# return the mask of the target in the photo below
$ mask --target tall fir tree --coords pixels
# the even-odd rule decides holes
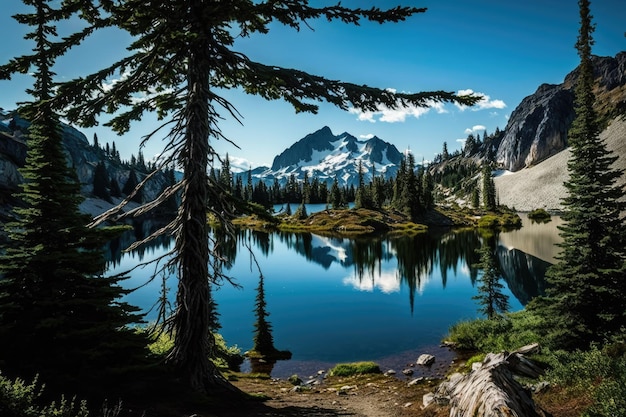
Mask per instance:
[[[355,25],[364,19],[380,23],[401,21],[426,9],[396,7],[389,10],[350,8],[341,5],[312,7],[307,0],[283,1],[263,1],[237,0],[226,2],[208,2],[204,0],[168,0],[157,8],[145,8],[145,0],[125,0],[116,2],[103,2],[104,20],[129,32],[133,39],[129,55],[108,68],[60,87],[60,105],[70,109],[66,116],[87,125],[95,125],[97,116],[105,109],[117,109],[128,104],[136,94],[147,94],[147,99],[133,101],[128,110],[112,118],[109,123],[116,131],[126,132],[132,121],[141,118],[144,112],[156,111],[160,118],[173,116],[167,149],[174,150],[169,161],[176,160],[183,171],[183,192],[179,215],[170,229],[177,231],[174,262],[178,265],[179,283],[176,308],[172,321],[175,331],[174,347],[168,360],[196,390],[228,385],[208,359],[212,338],[208,331],[207,301],[211,283],[219,277],[208,276],[207,266],[211,255],[205,237],[208,233],[206,218],[208,209],[227,227],[233,211],[232,203],[220,185],[207,181],[207,173],[217,158],[211,141],[225,138],[218,125],[222,111],[238,120],[239,114],[232,104],[218,93],[221,88],[242,88],[246,93],[258,95],[269,100],[284,99],[298,112],[318,112],[317,101],[325,101],[344,109],[352,107],[367,110],[376,110],[380,104],[392,108],[409,105],[423,106],[445,101],[473,104],[479,97],[460,97],[453,93],[438,91],[407,94],[330,80],[300,71],[255,62],[234,49],[235,38],[268,33],[272,24],[281,24],[298,30],[311,19],[324,18]],[[124,72],[125,80],[104,91],[100,86],[111,74]]]
[[[94,171],[93,186],[93,194],[94,196],[105,200],[110,202],[111,198],[111,195],[108,188],[110,184],[106,167],[103,161],[100,161],[96,166]]]
[[[105,231],[87,228],[91,216],[80,214],[79,205],[82,199],[76,174],[66,164],[59,118],[52,108],[54,65],[58,57],[82,39],[88,32],[58,39],[55,22],[71,18],[77,11],[76,2],[63,2],[55,9],[56,1],[24,0],[25,4],[34,8],[32,13],[14,16],[21,23],[34,28],[26,37],[35,43],[32,55],[18,57],[0,68],[0,74],[5,78],[16,72],[33,72],[35,79],[33,88],[28,90],[34,101],[19,108],[22,115],[29,120],[26,163],[21,172],[25,180],[19,195],[25,206],[14,208],[16,220],[5,225],[10,240],[0,258],[0,338],[0,367],[7,372],[30,378],[38,372],[47,384],[75,392],[88,390],[90,385],[99,386],[117,369],[143,357],[146,341],[127,326],[141,321],[136,309],[119,299],[128,292],[120,287],[121,277],[107,278],[102,276],[106,265],[101,247],[111,235]]]
[[[494,179],[492,178],[490,164],[484,163],[482,171],[482,185],[483,207],[487,210],[491,211],[495,211],[497,207],[497,203],[496,190]]]
[[[501,277],[494,251],[495,242],[491,243],[485,242],[481,248],[477,251],[480,256],[480,263],[475,266],[482,270],[483,274],[479,279],[478,294],[472,297],[480,306],[479,311],[491,320],[497,318],[499,314],[507,312],[509,308],[508,296],[502,292],[504,287],[500,281]]]
[[[339,186],[338,179],[339,178],[335,177],[328,195],[328,203],[332,209],[339,209],[344,208],[344,204]]]
[[[595,101],[593,68],[591,55],[593,26],[589,0],[579,0],[580,28],[576,46],[580,60],[577,79],[575,107],[576,115],[568,135],[571,154],[568,164],[569,180],[565,183],[568,193],[563,201],[564,211],[562,217],[565,222],[560,228],[563,241],[557,263],[547,271],[547,296],[536,300],[532,306],[545,320],[545,332],[554,345],[568,349],[585,348],[592,342],[605,340],[626,327],[625,312],[623,305],[626,294],[626,227],[620,215],[626,208],[624,201],[624,188],[615,183],[623,172],[614,168],[613,164],[617,158],[608,151],[604,142],[599,136],[600,126],[594,106]]]

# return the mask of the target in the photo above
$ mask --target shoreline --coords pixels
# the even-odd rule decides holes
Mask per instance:
[[[322,371],[324,375],[338,363],[347,363],[361,361],[372,361],[379,365],[382,373],[393,370],[397,379],[409,381],[418,377],[441,379],[445,378],[449,370],[458,362],[459,354],[453,348],[442,345],[432,345],[417,349],[413,349],[374,359],[368,358],[357,358],[350,360],[335,362],[331,361],[294,359],[277,361],[270,375],[271,378],[285,380],[294,374],[304,379],[307,378],[312,379]],[[417,358],[424,353],[435,356],[435,363],[430,366],[423,366],[415,365]],[[252,372],[249,360],[245,359],[240,371],[245,374]],[[411,369],[414,373],[410,375],[402,374],[404,369]]]

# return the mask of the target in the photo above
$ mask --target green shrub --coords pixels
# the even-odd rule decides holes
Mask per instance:
[[[505,314],[503,317],[491,320],[481,319],[459,322],[451,327],[447,339],[455,344],[459,349],[472,350],[486,353],[490,352],[511,351],[520,347],[542,340],[534,330],[538,326],[539,317],[524,310],[519,312]]]
[[[497,227],[499,223],[498,221],[498,217],[494,215],[484,215],[479,219],[478,223],[478,227],[481,228],[493,228]]]
[[[593,399],[593,404],[582,416],[595,417],[626,416],[626,357],[622,355],[616,357],[608,354],[606,349],[601,350],[597,347],[592,347],[589,351],[563,352],[554,352],[551,363],[552,367],[548,372],[545,378],[553,383],[574,390],[590,392]]]
[[[528,213],[528,218],[534,221],[539,222],[548,222],[551,220],[551,216],[546,210],[542,209],[536,209]]]
[[[328,372],[330,376],[348,376],[364,374],[370,374],[381,373],[380,366],[373,362],[366,361],[364,362],[358,362],[352,363],[338,364]]]
[[[482,363],[487,355],[484,353],[480,353],[476,355],[475,355],[468,359],[465,365],[465,367],[468,372],[472,370],[472,365],[475,363]]]
[[[236,346],[227,346],[226,342],[220,334],[214,332],[215,344],[215,357],[211,358],[215,365],[223,369],[228,369],[238,371],[240,366],[243,362],[244,358],[240,349]],[[157,329],[153,333],[151,337],[153,341],[148,347],[151,353],[158,356],[166,356],[174,346],[174,341],[172,335],[166,331],[161,331]],[[138,331],[149,331],[146,329],[141,329]]]
[[[40,406],[38,403],[43,391],[43,387],[38,384],[37,378],[31,383],[27,383],[23,380],[19,379],[11,380],[4,377],[0,373],[0,416],[5,417],[88,417],[89,415],[85,402],[76,403],[75,400],[68,401],[63,397],[58,403],[54,402],[46,406]]]

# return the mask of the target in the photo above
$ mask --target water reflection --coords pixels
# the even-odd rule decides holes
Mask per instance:
[[[271,336],[278,346],[294,353],[291,360],[276,364],[266,358],[254,364],[269,369],[273,367],[275,376],[293,373],[295,369],[324,369],[321,364],[360,360],[384,360],[391,366],[387,358],[417,355],[426,352],[435,353],[449,326],[461,320],[479,317],[478,307],[472,297],[476,295],[479,257],[476,251],[486,239],[474,230],[437,230],[411,237],[382,236],[353,239],[312,234],[270,233],[241,230],[234,241],[216,231],[210,238],[219,256],[211,267],[229,275],[242,288],[235,288],[227,284],[217,287],[214,294],[222,328],[220,332],[229,344],[236,344],[244,351],[253,349],[259,281],[259,268],[263,275],[263,293],[266,313],[271,313]],[[518,310],[532,298],[544,291],[545,254],[528,253],[517,247],[508,232],[491,238],[496,246],[497,263],[506,284],[512,311]],[[128,302],[146,309],[153,305],[166,284],[159,279],[128,296]],[[173,244],[165,242],[135,255],[145,260],[165,254]],[[152,270],[135,270],[128,286],[133,288],[143,284]],[[126,255],[120,258],[122,263],[137,263],[139,259]],[[167,276],[168,285],[176,289],[175,276]],[[541,227],[554,228],[558,221]],[[148,320],[157,319],[154,313]]]

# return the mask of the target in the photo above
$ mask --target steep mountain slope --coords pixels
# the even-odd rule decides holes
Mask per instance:
[[[567,164],[570,153],[568,148],[538,164],[513,173],[496,177],[495,182],[500,203],[521,211],[528,211],[538,208],[544,208],[550,210],[562,210],[561,200],[566,196],[566,190],[562,183],[568,179]],[[613,120],[600,136],[605,141],[609,150],[620,156],[614,166],[619,169],[626,169],[626,118],[622,116]],[[621,183],[626,183],[626,176],[622,176]]]
[[[561,151],[567,147],[567,133],[574,118],[574,89],[578,75],[578,68],[565,77],[564,83],[558,85],[542,84],[535,93],[525,98],[512,113],[505,129],[505,133],[497,148],[496,161],[506,170],[517,171],[525,167],[532,166]],[[622,52],[613,57],[593,57],[595,82],[596,106],[599,115],[607,122],[626,111],[626,52]]]
[[[348,133],[334,135],[329,127],[325,127],[306,136],[275,157],[271,168],[259,170],[252,174],[255,181],[262,180],[269,184],[277,179],[280,184],[286,183],[292,174],[298,180],[302,180],[306,171],[310,179],[316,177],[321,181],[332,182],[336,177],[341,185],[356,185],[358,180],[358,165],[360,160],[362,165],[363,173],[366,182],[370,181],[373,175],[395,176],[402,157],[402,155],[395,146],[384,141],[377,137],[362,141]]]
[[[88,199],[81,207],[81,211],[98,214],[112,207],[112,203],[93,198],[92,194],[96,165],[100,162],[104,162],[109,180],[115,178],[120,187],[124,186],[129,178],[131,170],[129,164],[123,164],[107,155],[102,149],[92,146],[83,133],[68,125],[62,125],[63,131],[63,139],[68,165],[73,166],[81,185],[82,194]],[[25,133],[29,123],[12,113],[1,113],[0,118],[0,219],[7,218],[10,211],[10,206],[16,202],[14,196],[19,190],[19,184],[23,182],[23,178],[18,169],[25,164],[28,139]],[[144,201],[153,200],[163,189],[166,185],[168,179],[160,172],[147,182],[143,191]],[[145,177],[147,173],[136,170],[139,182]]]

